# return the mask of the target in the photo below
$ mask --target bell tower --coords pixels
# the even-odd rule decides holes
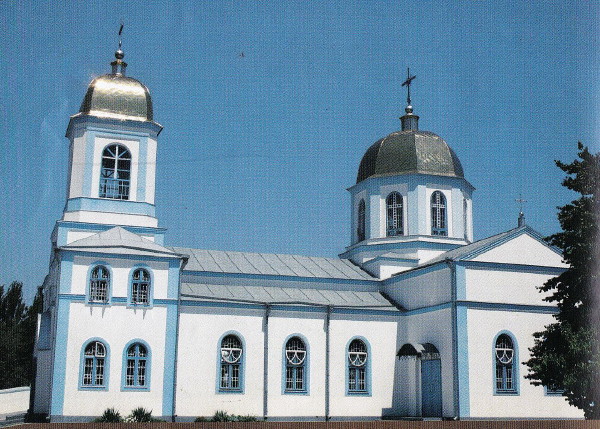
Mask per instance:
[[[62,218],[57,224],[54,242],[60,246],[115,226],[121,226],[161,244],[164,229],[158,227],[158,221],[155,215],[155,182],[157,143],[162,126],[153,120],[152,100],[148,88],[138,80],[126,76],[126,64],[120,40],[119,47],[115,54],[111,72],[93,79],[89,85],[78,113],[71,116],[66,133],[70,146],[67,199]]]

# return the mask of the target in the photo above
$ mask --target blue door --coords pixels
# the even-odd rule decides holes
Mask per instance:
[[[441,359],[432,359],[430,360],[421,360],[421,379],[422,401],[422,417],[442,417],[442,402],[441,379]]]

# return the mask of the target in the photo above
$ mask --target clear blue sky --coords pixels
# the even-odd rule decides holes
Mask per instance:
[[[477,189],[474,195],[475,238],[480,239],[516,226],[519,193],[526,199],[527,223],[545,235],[557,231],[556,208],[575,197],[559,185],[563,175],[553,161],[575,159],[578,139],[599,151],[599,38],[600,7],[598,2],[404,1],[338,1],[102,2],[0,2],[0,142],[2,149],[0,179],[5,194],[0,209],[0,285],[22,280],[29,300],[47,272],[51,231],[65,204],[68,146],[64,137],[69,115],[77,112],[90,79],[108,71],[116,46],[119,20],[125,21],[124,46],[129,75],[143,81],[153,94],[155,119],[164,126],[159,142],[156,204],[160,225],[168,228],[167,244],[200,248],[335,256],[349,244],[349,195],[345,189],[354,183],[361,156],[374,141],[398,129],[406,95],[400,87],[409,65],[416,76],[412,93],[415,113],[421,116],[420,128],[440,134],[460,156],[467,178]]]

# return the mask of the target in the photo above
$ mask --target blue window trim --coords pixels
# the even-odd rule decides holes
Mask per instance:
[[[492,373],[493,391],[495,396],[516,396],[520,395],[520,386],[519,355],[518,344],[515,335],[511,332],[507,330],[502,330],[495,335],[492,344]],[[498,390],[496,383],[496,370],[497,366],[496,352],[495,350],[498,337],[504,334],[508,336],[511,340],[513,344],[514,350],[512,364],[513,362],[513,390]]]
[[[103,339],[99,337],[92,337],[85,341],[82,346],[80,353],[80,367],[78,383],[78,389],[82,390],[107,391],[109,385],[110,363],[110,348],[107,342]],[[85,349],[91,342],[99,342],[103,344],[105,348],[104,367],[104,385],[83,385],[83,379],[85,368]]]
[[[145,309],[152,308],[154,304],[153,301],[153,294],[155,286],[154,275],[153,271],[148,265],[144,264],[136,264],[130,271],[128,278],[128,287],[127,306],[133,308],[138,308]],[[133,303],[133,276],[134,272],[139,269],[143,269],[147,271],[149,275],[150,279],[149,291],[148,295],[148,304]]]
[[[108,306],[112,304],[112,292],[113,274],[111,266],[107,262],[103,261],[96,261],[89,266],[87,275],[86,280],[86,304],[92,306]],[[91,301],[91,274],[94,269],[99,266],[102,266],[108,271],[109,275],[107,293],[107,302]]]
[[[289,395],[310,395],[310,346],[308,341],[304,335],[297,333],[287,335],[283,343],[282,352],[282,373],[281,388],[282,394]],[[286,371],[287,367],[286,346],[289,340],[294,337],[297,337],[303,341],[306,348],[306,356],[303,365],[304,369],[303,373],[304,381],[303,383],[304,389],[300,390],[286,390]]]
[[[247,351],[245,340],[243,336],[237,331],[231,330],[222,334],[217,343],[216,375],[216,393],[221,394],[245,394],[245,366],[246,360],[245,358]],[[242,353],[240,363],[239,383],[240,387],[235,389],[229,388],[222,388],[220,384],[221,378],[221,344],[223,339],[229,335],[235,336],[240,340],[242,347]]]
[[[127,343],[123,350],[122,357],[121,391],[149,391],[151,383],[151,368],[152,354],[150,346],[142,339],[137,338],[132,340]],[[146,375],[145,373],[146,385],[144,386],[126,386],[126,378],[127,362],[128,358],[127,353],[128,349],[135,344],[139,344],[145,347],[147,352],[146,363]]]
[[[564,389],[550,390],[547,386],[543,386],[544,388],[544,395],[547,396],[558,397],[562,397],[564,393]]]
[[[346,343],[344,356],[345,362],[345,392],[346,396],[371,396],[371,367],[372,357],[370,344],[363,336],[354,336]],[[349,353],[349,347],[353,340],[360,340],[365,344],[367,352],[367,359],[365,367],[365,383],[366,389],[363,391],[350,391],[349,389],[350,369],[351,365],[348,357]]]
[[[440,236],[447,237],[448,235],[448,200],[444,192],[440,190],[436,190],[432,192],[430,199],[430,212],[431,234],[433,236]],[[433,210],[434,198],[438,192],[442,198],[441,202],[444,206],[443,219],[442,219],[444,226],[443,228],[435,227],[434,226]]]

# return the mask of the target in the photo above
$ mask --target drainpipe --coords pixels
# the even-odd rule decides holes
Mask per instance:
[[[177,372],[178,347],[179,341],[180,316],[181,302],[181,281],[183,270],[187,264],[188,260],[188,256],[184,255],[180,264],[179,277],[177,295],[177,308],[175,340],[174,363],[174,371],[172,401],[172,422],[176,422],[176,414]]]
[[[325,331],[326,336],[325,351],[325,420],[328,421],[330,420],[330,355],[330,324],[331,306],[326,306]]]
[[[263,340],[264,344],[263,357],[263,419],[267,421],[268,415],[268,376],[269,346],[268,348],[269,341],[269,337],[268,333],[269,329],[269,318],[271,309],[270,305],[266,304],[265,307],[264,323],[263,328]]]
[[[458,340],[457,336],[458,331],[457,322],[457,292],[456,269],[456,263],[448,258],[446,261],[451,272],[451,306],[452,328],[453,377],[453,396],[454,420],[458,420],[460,417],[460,400],[459,391],[460,387],[459,383],[458,366]]]

